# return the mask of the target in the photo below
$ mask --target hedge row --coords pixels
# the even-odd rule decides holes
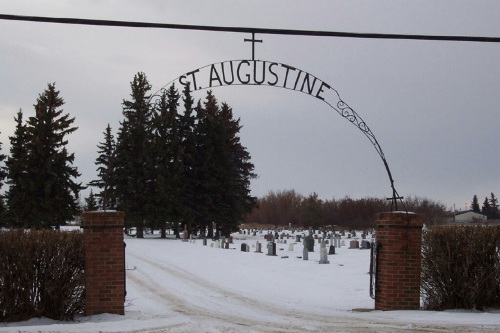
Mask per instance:
[[[481,310],[500,307],[500,226],[482,225],[469,225],[465,226],[433,226],[423,231],[422,260],[422,281],[421,289],[424,308],[431,310],[458,309],[474,309]]]
[[[84,270],[83,235],[78,232],[63,232],[48,230],[13,230],[0,232],[0,321],[18,321],[25,320],[35,317],[45,317],[58,320],[68,320],[73,319],[75,314],[84,312]]]

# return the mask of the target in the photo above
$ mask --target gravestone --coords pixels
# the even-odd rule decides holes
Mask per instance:
[[[320,257],[319,264],[329,264],[327,251],[326,247],[326,243],[323,241],[322,240],[320,247]]]
[[[335,247],[334,245],[330,245],[329,249],[329,253],[327,254],[331,255],[335,254]]]
[[[186,228],[188,227],[185,224],[185,228],[183,232],[183,237],[182,241],[185,242],[189,241],[188,240],[188,232]]]
[[[229,242],[225,242],[224,245],[224,249],[229,249]]]
[[[231,236],[228,237],[228,242],[229,244],[233,244],[233,237]]]
[[[357,240],[351,240],[350,243],[349,249],[358,249],[359,247],[359,241]]]
[[[309,229],[309,235],[304,238],[304,244],[306,245],[309,252],[314,252],[314,243],[315,243],[314,239],[312,235],[312,229]]]
[[[288,249],[288,251],[294,251],[294,243],[290,243]]]
[[[371,245],[369,241],[365,240],[362,240],[361,245],[361,249],[370,249]]]
[[[307,247],[308,246],[304,245],[303,250],[303,260],[308,260],[308,252],[309,252]]]
[[[214,247],[216,248],[220,248],[221,244],[220,246],[220,240],[216,240],[215,243]]]
[[[255,253],[262,253],[261,248],[261,243],[257,241],[256,244],[256,248]]]
[[[205,238],[203,238],[203,246],[207,246],[207,239]]]
[[[296,238],[296,242],[299,243],[301,242],[301,235],[297,235],[295,236]]]
[[[272,242],[268,242],[267,246],[268,252],[267,256],[276,256],[276,243]]]
[[[248,245],[246,243],[242,243],[241,246],[241,252],[248,252],[247,247],[248,249]]]

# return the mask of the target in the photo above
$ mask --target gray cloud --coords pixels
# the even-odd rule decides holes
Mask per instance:
[[[500,190],[498,140],[500,93],[499,44],[374,40],[259,35],[265,42],[257,46],[257,58],[289,64],[315,75],[336,88],[343,99],[361,115],[375,134],[387,157],[400,194],[425,196],[461,208],[470,203],[473,194],[483,197]],[[156,90],[181,74],[199,67],[224,60],[250,58],[250,44],[243,41],[245,34],[142,29],[105,28],[0,21],[0,44],[0,138],[5,152],[8,148],[8,136],[13,132],[15,112],[21,107],[27,116],[33,112],[33,104],[48,82],[55,82],[66,102],[65,110],[75,117],[79,130],[69,138],[84,183],[95,177],[96,147],[108,122],[116,132],[121,117],[121,101],[129,96],[129,83],[136,72],[144,70]],[[230,104],[243,126],[241,135],[243,144],[248,147],[260,178],[251,183],[253,194],[260,196],[273,189],[294,188],[305,195],[316,190],[322,198],[341,197],[388,196],[391,192],[382,161],[362,133],[322,102],[306,95],[271,87],[226,87],[213,89],[217,98]],[[209,1],[160,2],[156,1],[2,1],[0,12],[7,14],[92,18],[190,24],[391,33],[500,36],[498,21],[499,2],[435,1],[404,2],[384,1],[345,2],[335,1]],[[198,92],[196,97],[204,99],[204,92]]]

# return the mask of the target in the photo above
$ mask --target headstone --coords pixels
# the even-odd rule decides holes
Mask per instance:
[[[207,246],[207,239],[205,238],[203,238],[203,246]]]
[[[319,264],[329,264],[328,257],[328,255],[326,247],[326,244],[323,240],[320,247],[320,259]]]
[[[288,249],[288,251],[294,251],[294,243],[290,243]]]
[[[307,247],[308,246],[304,245],[303,252],[303,260],[308,260],[308,252],[309,252]]]
[[[267,246],[268,252],[267,256],[276,256],[276,243],[272,242],[268,242]]]
[[[220,248],[221,247],[220,240],[216,240],[215,243],[215,248]]]
[[[187,227],[185,224],[185,228],[183,232],[183,240],[181,241],[186,242],[188,241],[188,234]]]
[[[241,246],[241,252],[248,252],[247,249],[248,245],[246,243],[242,243]]]
[[[229,242],[225,242],[224,245],[224,249],[229,249]]]
[[[301,235],[297,235],[295,236],[296,238],[296,242],[300,243],[301,241]]]
[[[314,247],[315,241],[313,237],[312,236],[308,236],[304,238],[305,242],[305,243],[309,252],[314,252]]]
[[[261,248],[261,243],[257,241],[256,244],[256,248],[255,252],[258,253],[262,253]]]
[[[359,247],[359,241],[357,240],[351,240],[350,243],[349,249],[358,249]]]
[[[233,244],[233,237],[231,236],[229,236],[227,241],[228,241],[229,244]]]
[[[331,255],[335,254],[335,247],[334,245],[330,245],[329,249],[329,253],[327,254]]]
[[[370,249],[371,245],[369,241],[365,240],[362,240],[361,243],[361,249]]]

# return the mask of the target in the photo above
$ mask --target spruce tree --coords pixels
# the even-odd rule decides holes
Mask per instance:
[[[90,186],[96,187],[101,191],[94,195],[97,199],[100,207],[104,210],[115,210],[117,205],[116,194],[116,180],[113,162],[115,151],[115,142],[111,127],[108,123],[104,133],[104,142],[99,143],[97,146],[99,148],[98,153],[99,155],[95,162],[97,166],[98,179],[94,180],[89,183]]]
[[[240,120],[233,118],[232,109],[225,103],[223,103],[218,116],[221,129],[221,139],[219,144],[225,149],[217,151],[224,152],[221,157],[221,165],[225,165],[222,169],[223,189],[221,193],[222,197],[221,200],[226,211],[220,218],[222,222],[221,230],[224,236],[229,236],[230,233],[239,229],[239,225],[247,214],[251,212],[256,205],[256,198],[250,195],[250,181],[257,176],[254,172],[254,166],[250,161],[250,155],[246,148],[240,143],[239,133],[241,129]]]
[[[2,226],[2,222],[4,218],[5,212],[4,196],[0,194],[0,226]],[[3,186],[3,182],[6,176],[6,172],[4,166],[0,164],[0,190]],[[6,155],[2,154],[1,151],[2,144],[0,141],[0,163],[3,163],[6,157]]]
[[[127,224],[137,226],[137,238],[143,238],[143,230],[146,222],[151,216],[150,210],[153,199],[153,156],[151,132],[152,128],[152,110],[149,93],[151,87],[144,73],[137,73],[131,83],[131,100],[123,100],[123,113],[124,119],[120,124],[117,138],[115,160],[116,190],[119,209],[124,211]]]
[[[179,126],[178,130],[181,143],[181,178],[180,204],[178,208],[179,213],[182,218],[182,223],[188,226],[189,230],[199,229],[203,238],[205,235],[205,229],[199,226],[194,224],[195,218],[195,213],[197,206],[195,197],[196,177],[196,156],[197,152],[196,143],[196,118],[193,107],[194,101],[190,92],[189,84],[184,87],[182,99],[183,99],[184,111],[179,117]],[[179,238],[179,223],[174,223],[174,234]]]
[[[169,89],[163,91],[156,106],[156,110],[153,120],[153,142],[152,147],[154,150],[154,196],[153,211],[158,222],[161,228],[161,237],[165,238],[166,222],[168,221],[176,223],[181,219],[180,200],[181,193],[182,153],[181,141],[179,136],[178,125],[178,109],[180,97],[173,84]]]
[[[232,109],[224,102],[220,108],[216,99],[209,90],[203,108],[199,104],[197,108],[198,117],[197,132],[197,169],[196,180],[198,185],[196,189],[197,198],[196,203],[203,203],[198,209],[202,231],[205,226],[209,226],[209,236],[211,236],[211,222],[215,223],[217,232],[227,236],[232,232],[238,229],[245,215],[250,212],[256,204],[256,198],[250,196],[250,180],[256,176],[253,172],[254,167],[250,160],[250,156],[245,147],[242,146],[238,135],[241,128],[238,120],[233,119]]]
[[[471,205],[471,209],[473,212],[480,213],[480,208],[477,196],[478,195],[474,195],[473,198]]]
[[[29,139],[26,126],[23,122],[23,113],[20,109],[15,118],[16,128],[13,136],[9,137],[10,141],[10,155],[6,161],[7,171],[7,181],[9,189],[6,195],[7,199],[7,205],[9,209],[9,218],[11,226],[19,228],[24,227],[28,227],[27,211],[25,207],[27,200],[28,172],[27,163],[28,152],[27,148]]]
[[[499,213],[498,204],[498,200],[494,194],[493,191],[490,196],[489,202],[490,206],[490,219],[496,219],[500,218]]]
[[[99,205],[94,194],[92,189],[91,189],[88,197],[86,198],[85,199],[85,205],[83,209],[83,211],[95,211],[99,209]]]
[[[486,216],[489,220],[491,216],[491,208],[490,203],[488,198],[486,197],[484,201],[482,206],[481,213]]]
[[[26,190],[27,201],[25,205],[29,226],[39,228],[59,227],[72,218],[79,210],[77,202],[79,191],[83,189],[80,183],[73,181],[81,175],[73,165],[74,159],[74,154],[67,151],[66,146],[68,142],[65,137],[78,129],[73,126],[75,118],[70,118],[69,114],[63,114],[61,107],[65,104],[55,88],[55,84],[49,84],[47,89],[40,95],[35,106],[35,116],[28,118],[27,129],[29,140],[27,144],[27,178],[28,182]]]

